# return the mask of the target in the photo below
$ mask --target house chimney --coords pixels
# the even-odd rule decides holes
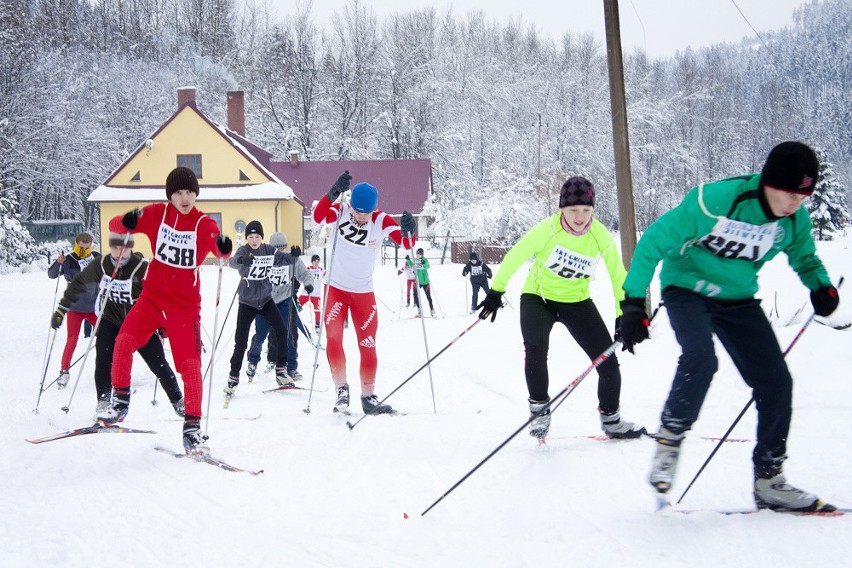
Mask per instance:
[[[290,150],[289,154],[290,160],[290,164],[292,167],[296,167],[298,165],[299,161],[299,151],[297,150]]]
[[[230,130],[237,133],[241,136],[245,136],[244,94],[244,91],[229,91],[227,94],[227,125]]]
[[[186,105],[191,103],[194,107],[196,100],[196,87],[182,87],[177,89],[177,95],[178,109],[182,108]]]

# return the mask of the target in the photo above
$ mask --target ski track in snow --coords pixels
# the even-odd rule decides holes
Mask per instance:
[[[116,560],[126,566],[179,565],[408,566],[624,566],[653,567],[743,565],[759,567],[849,563],[844,543],[852,533],[851,518],[794,517],[776,514],[725,516],[702,510],[751,508],[751,443],[725,444],[688,494],[682,506],[702,513],[666,516],[654,513],[654,497],[646,482],[654,446],[651,439],[610,443],[570,437],[599,434],[595,373],[589,374],[554,415],[550,442],[541,448],[523,431],[424,517],[420,514],[523,423],[528,416],[517,300],[525,277],[523,268],[512,280],[507,295],[515,308],[501,310],[495,323],[482,322],[431,364],[437,414],[433,414],[429,373],[426,368],[387,401],[408,416],[368,416],[352,431],[330,411],[335,397],[323,351],[314,387],[328,391],[312,393],[310,415],[303,413],[310,393],[298,390],[262,395],[276,384],[272,374],[259,372],[251,385],[243,378],[228,410],[221,407],[237,307],[227,320],[213,379],[208,432],[214,456],[240,468],[265,470],[259,477],[236,473],[153,451],[155,445],[181,450],[181,427],[161,390],[152,406],[154,378],[139,357],[135,358],[130,413],[123,426],[156,430],[157,434],[92,435],[35,445],[23,441],[91,423],[94,410],[93,355],[88,360],[68,414],[62,412],[72,389],[44,391],[38,414],[34,414],[55,284],[42,272],[0,276],[0,293],[4,299],[2,414],[0,473],[4,483],[4,513],[0,518],[0,557],[4,566],[90,566]],[[790,481],[843,508],[851,506],[852,451],[842,441],[852,437],[849,332],[813,324],[788,356],[795,380],[794,411],[786,472]],[[617,351],[623,375],[622,414],[655,432],[679,353],[663,309],[648,341],[637,347],[636,357]],[[376,274],[379,314],[377,395],[384,397],[425,361],[421,322],[397,317],[400,287],[394,267],[378,265]],[[751,395],[719,346],[720,367],[699,419],[685,442],[671,499],[677,499],[714,446],[700,436],[721,436]],[[430,353],[435,354],[473,322],[461,265],[437,265],[430,271],[445,319],[425,319]],[[782,257],[763,268],[761,297],[778,306],[781,318],[789,318],[809,297]],[[550,341],[551,396],[584,371],[589,362],[564,329],[555,327]],[[817,245],[834,279],[851,267],[848,238]],[[595,302],[607,323],[615,317],[609,280],[602,266],[592,284]],[[203,267],[203,326],[212,333],[217,267]],[[354,416],[358,420],[357,345],[351,328],[345,334]],[[219,320],[221,325],[237,282],[236,272],[225,267]],[[304,387],[310,384],[314,351],[302,336],[299,351]],[[810,313],[809,302],[797,321],[776,330],[784,348]],[[737,438],[754,438],[755,414],[751,409],[731,435]],[[55,376],[65,335],[64,327],[57,338],[46,383]],[[834,321],[852,321],[849,301],[842,301]],[[213,349],[207,340],[204,369]],[[205,382],[205,413],[211,387]]]

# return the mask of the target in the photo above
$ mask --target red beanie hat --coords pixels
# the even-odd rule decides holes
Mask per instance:
[[[109,229],[108,242],[109,246],[125,246],[125,237],[127,237],[126,247],[131,248],[135,245],[133,234],[129,234],[127,228],[122,225],[121,217],[114,217],[109,224]]]

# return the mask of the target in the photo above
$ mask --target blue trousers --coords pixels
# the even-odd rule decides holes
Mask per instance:
[[[296,342],[293,336],[296,330],[293,320],[295,316],[292,312],[292,300],[288,298],[276,305],[281,315],[285,325],[285,331],[287,338],[287,371],[295,371],[298,366],[298,355]],[[252,338],[247,358],[250,363],[259,364],[263,344],[269,334],[272,326],[263,316],[257,315],[255,319],[255,334]],[[268,349],[268,359],[274,362],[277,358],[277,343],[271,339]]]
[[[662,298],[677,340],[682,349],[673,383],[661,417],[662,425],[674,433],[681,433],[689,430],[697,418],[714,374],[718,368],[713,339],[714,333],[732,359],[745,382],[752,390],[758,415],[756,443],[753,453],[755,473],[764,474],[780,467],[786,459],[786,444],[792,413],[792,379],[774,332],[758,300],[751,298],[734,301],[714,300],[679,287],[668,287],[663,291]]]

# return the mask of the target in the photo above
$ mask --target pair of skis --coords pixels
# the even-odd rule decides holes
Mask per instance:
[[[157,431],[123,427],[113,424],[109,425],[97,422],[95,424],[62,432],[48,436],[25,440],[33,444],[37,444],[90,434],[114,433],[123,434],[155,434]],[[252,470],[240,468],[218,459],[208,454],[191,454],[179,453],[164,447],[155,446],[155,450],[172,455],[177,458],[191,458],[196,461],[204,462],[227,471],[247,473],[253,476],[259,475],[263,470]]]

